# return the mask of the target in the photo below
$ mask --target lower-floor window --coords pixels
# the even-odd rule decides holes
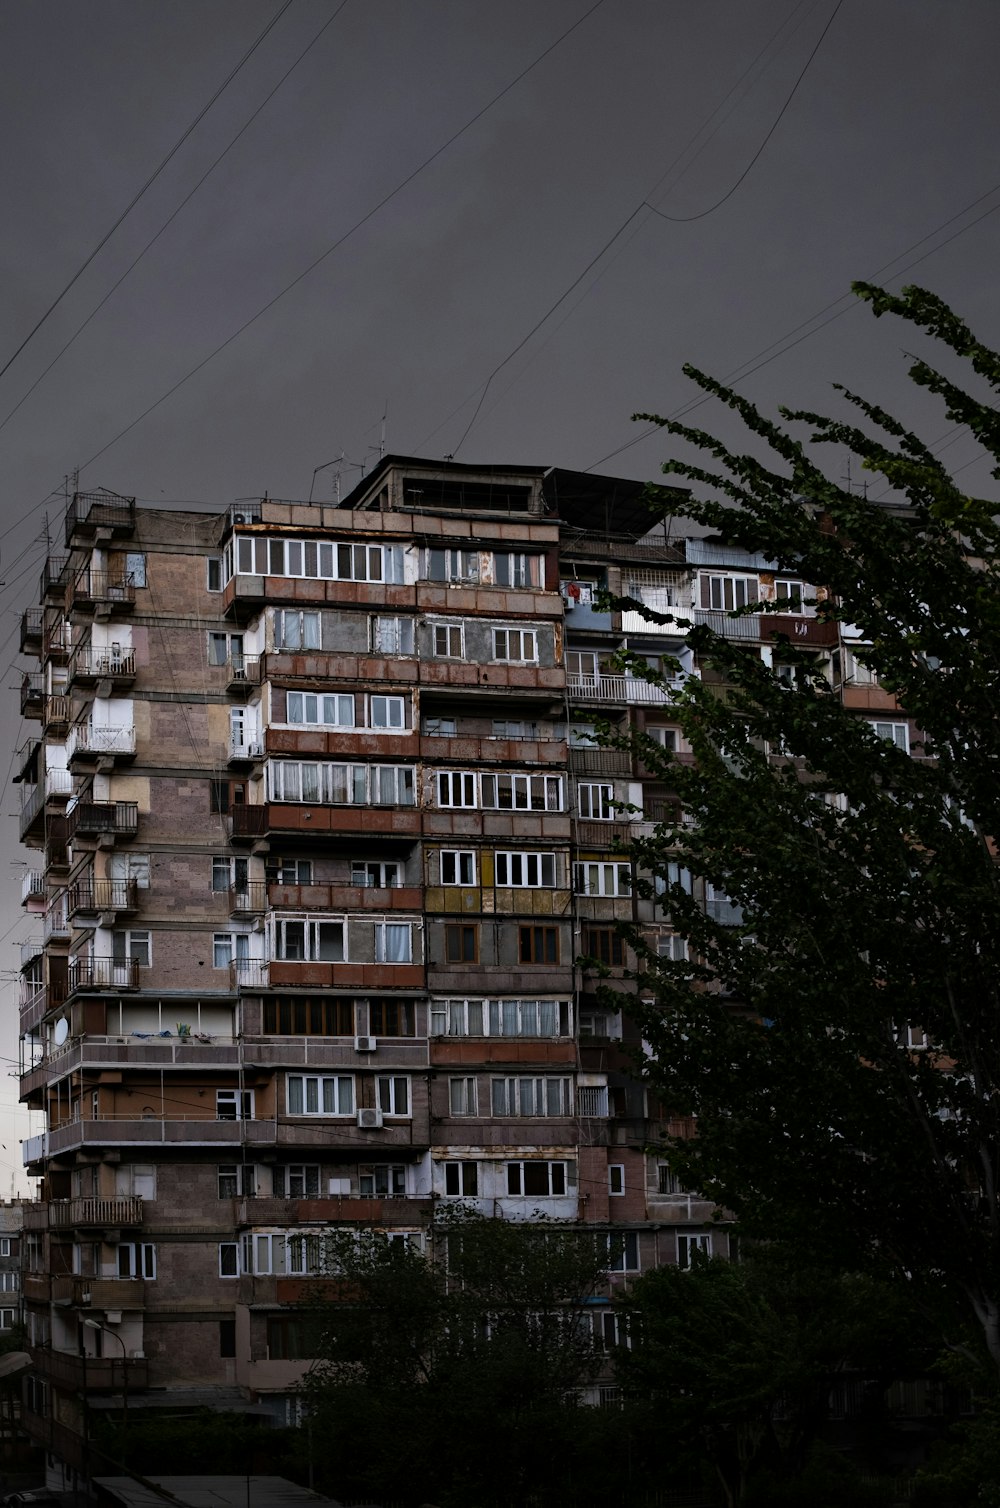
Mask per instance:
[[[549,1077],[530,1078],[494,1078],[491,1083],[491,1111],[494,1116],[564,1116],[572,1113],[572,1083],[569,1078]]]
[[[376,1086],[378,1107],[386,1116],[408,1117],[410,1112],[409,1078],[404,1076],[376,1076]]]
[[[597,959],[600,963],[611,966],[618,966],[624,964],[624,943],[622,938],[614,928],[584,927],[581,952],[587,957]]]
[[[320,1165],[276,1165],[272,1171],[272,1192],[274,1197],[285,1198],[318,1198],[320,1186]]]
[[[476,1197],[478,1193],[478,1162],[449,1161],[444,1164],[445,1193],[450,1196]]]
[[[342,1116],[354,1114],[355,1105],[353,1077],[348,1075],[291,1075],[287,1076],[287,1111],[292,1115]]]
[[[551,926],[521,926],[519,930],[519,960],[524,963],[558,964],[560,955],[558,928]]]
[[[507,1193],[512,1196],[553,1197],[565,1195],[575,1183],[572,1166],[565,1161],[532,1160],[507,1163]]]
[[[712,1233],[694,1233],[692,1234],[677,1234],[677,1265],[685,1269],[690,1267],[696,1253],[709,1258],[712,1254]]]
[[[119,1278],[133,1278],[156,1279],[156,1246],[148,1243],[124,1243],[117,1246],[117,1274]]]
[[[316,1354],[315,1339],[311,1333],[309,1323],[304,1319],[286,1315],[273,1315],[267,1317],[267,1350],[269,1360],[309,1360]]]
[[[608,1272],[639,1271],[639,1250],[638,1235],[635,1231],[610,1232],[607,1237]]]
[[[406,1195],[406,1170],[404,1165],[361,1165],[359,1169],[359,1192],[362,1197],[400,1197]]]

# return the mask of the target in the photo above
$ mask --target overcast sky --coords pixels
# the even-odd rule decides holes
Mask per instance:
[[[937,404],[907,384],[904,351],[920,348],[916,334],[845,300],[852,278],[926,285],[945,297],[989,343],[1000,343],[995,297],[1000,200],[996,84],[1000,11],[995,0],[413,0],[38,0],[0,3],[1,368],[77,272],[83,273],[0,379],[0,562],[12,665],[19,609],[35,597],[46,513],[57,536],[64,476],[80,466],[83,488],[110,487],[154,504],[224,504],[240,496],[307,497],[317,466],[317,497],[351,488],[384,442],[391,452],[474,461],[545,463],[646,479],[669,454],[663,435],[634,442],[633,410],[674,413],[692,394],[679,368],[687,360],[723,378],[770,356],[740,387],[760,404],[830,408],[834,379],[877,398],[946,449],[970,492],[994,489],[973,440],[952,432]],[[29,931],[0,900],[1,968],[17,968],[11,942]],[[111,236],[109,232],[202,112],[206,112]],[[0,1192],[6,1192],[12,1137],[0,1136]],[[0,1050],[16,1058],[15,1005]],[[18,861],[16,820],[7,817],[8,861]],[[704,406],[697,422],[736,432]],[[4,813],[17,810],[17,790],[8,785]],[[21,870],[9,868],[12,905]],[[17,1098],[10,1079],[0,1110]]]

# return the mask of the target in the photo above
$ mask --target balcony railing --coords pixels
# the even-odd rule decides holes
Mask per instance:
[[[65,541],[68,548],[76,534],[92,537],[98,529],[110,529],[113,533],[124,535],[132,533],[134,529],[136,499],[99,492],[95,493],[75,493],[68,507],[65,519]]]
[[[104,678],[127,680],[133,679],[135,674],[135,650],[117,645],[96,648],[89,644],[78,649],[69,660],[69,675],[71,681],[94,680]]]
[[[594,676],[567,676],[567,691],[570,700],[576,702],[615,702],[627,704],[667,704],[672,700],[674,693],[672,689],[653,684],[638,677],[598,675]]]
[[[43,933],[45,942],[69,937],[69,925],[66,898],[65,894],[61,894],[57,899],[53,900],[44,918]]]
[[[78,1226],[115,1227],[142,1225],[143,1217],[143,1199],[139,1196],[122,1196],[110,1198],[83,1197],[60,1201],[50,1201],[48,1205],[50,1227],[56,1229]]]
[[[99,879],[80,882],[71,886],[68,892],[68,915],[133,911],[137,908],[137,883],[135,879]]]
[[[109,605],[127,608],[135,605],[135,588],[132,575],[84,569],[74,578],[71,590],[71,599],[73,607],[82,610],[92,607]]]
[[[229,762],[251,762],[264,758],[264,746],[261,740],[241,740],[231,739],[229,747]]]
[[[134,802],[79,802],[69,815],[69,839],[74,840],[83,837],[99,837],[106,835],[130,836],[136,833],[138,826],[138,804]]]
[[[61,694],[55,694],[46,696],[43,717],[46,731],[54,733],[61,730],[68,725],[70,717],[70,700],[68,696]]]
[[[262,836],[268,829],[268,808],[263,805],[252,805],[245,803],[237,803],[232,808],[232,836],[247,838]]]
[[[607,1118],[609,1113],[608,1098],[608,1091],[606,1086],[578,1086],[576,1092],[576,1114],[581,1117]]]
[[[230,978],[232,986],[237,989],[250,990],[267,989],[269,982],[269,963],[265,960],[249,960],[241,959],[233,961],[230,965]]]
[[[227,687],[234,690],[259,684],[261,679],[261,656],[237,654],[230,657],[227,663]]]
[[[41,672],[27,672],[22,677],[20,691],[20,706],[21,716],[39,717],[43,711],[45,696],[44,678]]]
[[[696,623],[708,627],[717,634],[725,638],[752,641],[760,641],[760,614],[752,613],[734,617],[724,611],[705,609],[696,609],[694,614]]]
[[[42,871],[29,870],[22,876],[21,899],[22,906],[33,900],[44,899],[47,893],[46,877]]]
[[[20,966],[22,970],[26,969],[33,959],[41,957],[44,945],[42,937],[34,937],[21,942],[19,946],[20,958]]]
[[[108,756],[129,756],[135,754],[135,728],[130,725],[97,725],[88,723],[74,725],[70,730],[67,742],[67,757],[69,761]]]
[[[20,648],[23,653],[30,648],[36,652],[41,647],[44,615],[44,610],[40,607],[29,607],[23,611],[21,618],[20,633]]]
[[[234,917],[260,914],[266,911],[268,903],[267,885],[263,882],[250,882],[240,887],[229,887],[229,914]]]
[[[69,559],[67,555],[48,556],[44,564],[39,583],[39,596],[45,599],[51,595],[61,597],[66,584],[66,572]]]
[[[108,990],[136,990],[139,984],[139,966],[135,959],[119,960],[99,957],[95,958],[71,958],[69,962],[69,992]]]

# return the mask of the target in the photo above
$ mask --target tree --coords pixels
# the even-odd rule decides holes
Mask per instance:
[[[309,1310],[316,1355],[303,1387],[313,1442],[320,1441],[331,1490],[437,1504],[522,1503],[533,1492],[556,1487],[564,1501],[575,1475],[583,1483],[596,1463],[581,1450],[579,1390],[596,1376],[603,1361],[585,1323],[587,1301],[604,1288],[607,1259],[593,1236],[543,1221],[520,1223],[480,1217],[459,1209],[436,1224],[431,1258],[406,1243],[388,1242],[380,1232],[328,1232],[321,1264],[327,1275],[324,1299]]]
[[[695,521],[810,583],[819,620],[855,624],[863,645],[856,658],[906,708],[916,731],[909,753],[884,738],[836,694],[845,669],[784,644],[792,684],[739,642],[699,625],[689,635],[704,670],[678,697],[677,717],[696,757],[689,766],[644,740],[641,758],[676,791],[682,815],[634,846],[644,885],[689,941],[690,962],[655,959],[637,935],[640,1018],[653,1054],[647,1076],[672,1111],[697,1116],[698,1138],[674,1144],[672,1156],[688,1184],[715,1198],[753,1236],[785,1239],[842,1267],[900,1280],[949,1344],[973,1344],[1000,1368],[1000,886],[995,855],[1000,754],[1000,564],[995,504],[965,495],[928,446],[876,404],[841,389],[855,416],[843,420],[781,410],[785,422],[809,426],[805,441],[711,378],[689,367],[694,382],[741,417],[756,453],[736,454],[703,431],[643,414],[709,457],[707,466],[671,459],[663,471],[695,485],[650,489],[658,513]],[[879,316],[891,312],[927,332],[970,367],[982,396],[968,393],[924,359],[909,371],[1000,462],[1000,362],[937,297],[913,287],[897,298],[869,285],[855,285]],[[845,448],[892,494],[889,504],[831,481],[816,460],[821,445]],[[743,911],[738,925],[724,926],[705,913],[697,880],[717,886]],[[694,888],[678,877],[678,865],[696,877]]]

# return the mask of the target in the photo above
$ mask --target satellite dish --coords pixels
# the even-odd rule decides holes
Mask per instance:
[[[58,1047],[64,1044],[69,1034],[69,1021],[65,1018],[59,1018],[55,1025],[54,1034],[54,1041]]]

